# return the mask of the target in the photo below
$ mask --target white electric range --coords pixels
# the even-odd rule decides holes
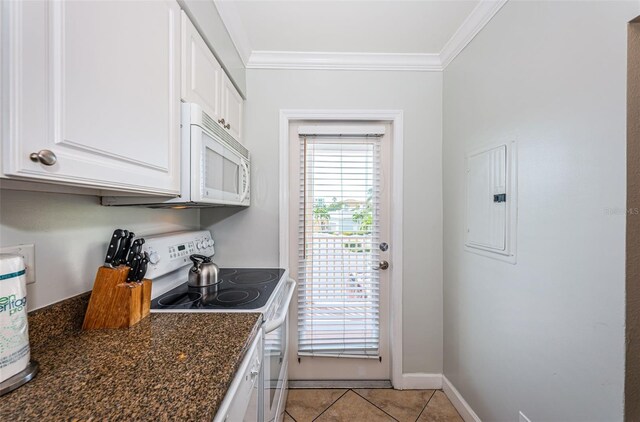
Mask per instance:
[[[261,367],[258,384],[263,388],[253,388],[256,397],[245,400],[234,400],[240,391],[247,388],[240,379],[233,382],[214,421],[223,421],[228,414],[242,414],[245,421],[271,422],[283,420],[287,393],[288,331],[288,309],[295,290],[295,281],[289,278],[287,269],[271,268],[221,268],[219,276],[220,283],[214,287],[191,287],[187,285],[188,271],[192,264],[189,257],[192,253],[211,257],[215,254],[214,243],[209,232],[205,230],[178,232],[146,237],[143,249],[150,257],[146,278],[152,280],[152,295],[151,312],[255,312],[263,314],[262,345],[263,353],[259,363]],[[252,372],[256,370],[255,363],[248,363]],[[251,382],[251,377],[247,377],[246,382]],[[238,375],[242,379],[242,369]],[[247,408],[238,410],[238,406]]]

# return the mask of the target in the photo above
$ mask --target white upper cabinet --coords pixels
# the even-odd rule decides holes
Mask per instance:
[[[243,117],[243,99],[224,71],[212,52],[189,18],[182,11],[182,85],[181,96],[183,101],[196,103],[235,139],[241,141]]]
[[[181,11],[182,19],[182,82],[181,97],[186,102],[191,102],[199,104],[205,112],[217,121],[222,119],[221,108],[222,103],[220,99],[222,95],[222,80],[224,73],[220,65],[207,45],[185,13]]]
[[[222,114],[222,115],[225,120],[224,126],[231,136],[240,141],[242,140],[243,105],[243,99],[227,76],[223,75]]]
[[[8,113],[8,124],[3,133],[3,172],[9,176],[108,189],[172,195],[179,193],[180,79],[180,9],[175,1],[118,2],[104,1],[31,1],[27,2],[3,2],[4,22],[8,22],[3,34],[3,60],[8,60],[8,72],[4,77],[3,115]]]

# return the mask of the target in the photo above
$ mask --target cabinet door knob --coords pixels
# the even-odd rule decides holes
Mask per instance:
[[[231,127],[231,125],[230,124],[226,124],[224,127],[227,129],[230,129]]]
[[[225,120],[226,119],[222,118],[218,120],[218,124],[219,123],[224,126],[225,124]]]
[[[31,161],[35,162],[39,162],[44,165],[49,166],[53,166],[57,161],[57,157],[53,151],[44,149],[36,153],[31,153],[29,157],[30,157]]]

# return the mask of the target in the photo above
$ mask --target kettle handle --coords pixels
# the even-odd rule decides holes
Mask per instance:
[[[197,254],[193,254],[188,258],[190,258],[196,267],[200,265],[198,264],[211,262],[210,258],[206,256]]]

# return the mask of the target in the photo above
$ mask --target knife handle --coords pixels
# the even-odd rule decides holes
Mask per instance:
[[[135,256],[141,252],[142,248],[142,246],[145,242],[144,238],[139,238],[135,240],[134,240],[128,252],[126,260],[126,265],[130,266],[134,257]]]
[[[136,279],[138,272],[141,258],[139,254],[136,254],[132,259],[131,264],[128,266],[130,267],[129,272],[127,278],[127,282],[132,282],[137,281]]]
[[[140,260],[139,266],[136,273],[136,280],[137,282],[141,282],[144,278],[145,275],[147,271],[147,267],[149,260],[149,256],[147,252],[144,252],[143,255]]]
[[[114,266],[118,266],[120,264],[120,260],[129,234],[129,231],[125,229],[122,229],[122,236],[118,245],[118,247],[116,252],[113,258],[112,263]]]
[[[120,229],[116,229],[113,233],[112,237],[111,237],[107,252],[104,263],[108,267],[113,267],[114,261],[119,250],[121,242],[125,235],[124,230]]]
[[[120,247],[118,252],[115,258],[114,264],[117,265],[126,264],[129,250],[133,242],[133,238],[135,237],[135,233],[130,231],[125,230],[126,234],[125,238],[121,241],[122,246]]]

